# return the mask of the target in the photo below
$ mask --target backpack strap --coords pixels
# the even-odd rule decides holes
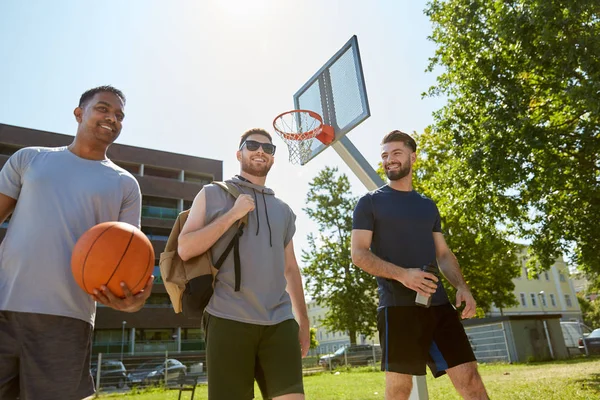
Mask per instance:
[[[233,248],[234,252],[234,262],[235,284],[235,291],[240,291],[241,283],[241,263],[239,251],[239,237],[242,236],[244,227],[248,224],[248,214],[245,214],[238,222],[238,228],[234,236],[223,253],[216,262],[214,266],[218,271]],[[220,187],[237,199],[241,193],[237,187],[229,182],[213,181],[213,183]]]

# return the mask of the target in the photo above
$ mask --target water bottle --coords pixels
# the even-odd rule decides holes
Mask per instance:
[[[432,295],[426,296],[417,293],[415,300],[415,304],[419,306],[427,308],[430,307],[431,303]],[[434,264],[427,264],[429,265],[425,265],[420,269],[424,272],[431,273],[435,275],[439,280],[438,269]]]

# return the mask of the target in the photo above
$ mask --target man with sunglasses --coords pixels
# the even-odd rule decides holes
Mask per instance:
[[[287,400],[304,399],[301,358],[307,354],[310,342],[308,318],[300,274],[294,251],[292,238],[295,232],[295,215],[289,206],[274,195],[273,191],[265,186],[267,175],[274,162],[275,147],[269,133],[261,129],[252,129],[242,135],[236,156],[240,164],[240,174],[228,181],[239,189],[241,194],[236,200],[216,185],[206,185],[195,198],[187,221],[179,237],[178,253],[184,261],[210,250],[215,263],[237,232],[237,221],[248,213],[248,223],[239,239],[241,280],[238,291],[235,284],[234,253],[230,253],[216,276],[213,295],[206,309],[207,315],[206,328],[209,400],[243,400],[254,398],[254,379],[258,382],[263,398]]]

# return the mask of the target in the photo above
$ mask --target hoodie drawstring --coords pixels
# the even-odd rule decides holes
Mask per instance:
[[[257,226],[256,235],[257,237],[259,233],[259,229],[260,225],[259,220],[258,209],[256,209],[256,214]],[[256,190],[254,189],[252,189],[253,191],[255,203],[256,206],[257,204],[257,199]]]
[[[266,217],[269,230],[270,247],[272,247],[272,239],[271,230],[268,213],[268,210],[265,197],[264,191],[261,191],[263,199],[265,210]]]

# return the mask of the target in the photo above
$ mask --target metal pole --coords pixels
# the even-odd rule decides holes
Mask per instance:
[[[349,348],[350,347],[345,346],[344,351],[345,366],[347,367],[348,365],[347,359],[347,355]]]
[[[582,325],[579,321],[578,325],[578,329],[581,336],[584,347],[585,352],[586,356],[589,356],[589,353],[588,348],[586,343],[585,338],[583,334],[583,330],[581,326]]]
[[[547,340],[550,353],[552,359],[554,359],[554,354],[552,345],[547,326],[547,322],[545,318],[546,313],[544,308],[544,304],[543,304],[545,299],[544,295],[544,291],[543,290],[538,293],[538,297],[540,298],[540,305],[542,309],[543,315],[543,324],[545,333]]]
[[[502,331],[506,348],[508,358],[508,362],[511,363],[512,363],[509,346],[508,343],[506,332],[504,324],[505,323],[504,320],[501,324],[502,328]]]
[[[121,356],[120,358],[122,363],[123,359],[124,341],[125,341],[124,337],[126,336],[124,334],[125,330],[125,326],[127,322],[126,321],[122,321],[122,332],[121,349]]]
[[[376,369],[376,361],[377,363],[376,356],[375,345],[374,341],[372,341],[372,345],[373,359],[373,365],[375,371]]]
[[[553,360],[554,358],[554,354],[552,345],[548,330],[546,321],[544,318],[543,323],[543,324],[547,340],[551,357]]]
[[[101,372],[102,353],[99,353],[98,356],[97,363],[96,382],[96,390],[98,391],[100,390],[100,386]]]
[[[165,353],[165,371],[164,375],[165,381],[164,383],[166,387],[168,383],[168,350],[166,350]]]

